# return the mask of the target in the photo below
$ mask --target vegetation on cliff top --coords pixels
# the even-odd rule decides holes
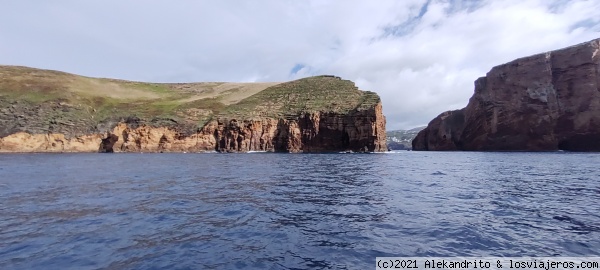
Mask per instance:
[[[372,107],[380,100],[376,93],[358,90],[354,83],[332,76],[317,76],[284,83],[236,83],[214,82],[192,83],[148,83],[80,76],[63,72],[15,66],[0,66],[0,108],[5,108],[0,111],[0,135],[33,127],[32,132],[68,131],[70,127],[84,125],[78,129],[82,132],[97,129],[105,123],[127,118],[141,119],[146,122],[161,124],[163,120],[199,128],[211,119],[218,117],[228,118],[281,117],[314,111],[327,111],[343,113],[356,109],[360,110]]]
[[[323,111],[341,113],[345,113],[355,109],[359,110],[368,109],[380,101],[379,96],[375,93],[367,91],[360,91],[353,82],[336,77],[327,75],[306,78],[279,84],[268,88],[233,105],[227,107],[221,114],[226,117],[244,117],[257,116],[284,117],[290,115],[294,116],[303,112],[310,112]]]

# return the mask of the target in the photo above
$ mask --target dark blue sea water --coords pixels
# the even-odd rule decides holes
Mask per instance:
[[[565,153],[464,153],[400,152],[384,154],[10,154],[0,155],[0,269],[277,269],[373,269],[376,256],[600,256],[600,155]]]

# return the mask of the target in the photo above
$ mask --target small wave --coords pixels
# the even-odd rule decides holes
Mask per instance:
[[[590,225],[566,215],[562,215],[560,216],[553,216],[552,218],[559,221],[566,222],[571,224],[573,225],[568,228],[568,230],[575,231],[583,233],[586,233],[600,231],[600,227],[593,224]]]
[[[560,215],[562,216],[553,216],[553,219],[560,221],[568,222],[579,226],[585,226],[585,224],[584,223],[573,218],[565,215]]]
[[[393,151],[379,152],[374,152],[372,153],[379,154],[399,154],[407,151],[405,150],[391,150]]]

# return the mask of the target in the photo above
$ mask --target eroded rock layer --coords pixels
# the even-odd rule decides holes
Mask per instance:
[[[485,76],[475,81],[475,92],[466,107],[460,110],[442,113],[430,122],[427,128],[420,132],[413,142],[413,149],[439,151],[450,150],[487,151],[549,151],[558,150],[581,151],[600,151],[600,39],[555,51],[519,59],[493,68]]]
[[[121,121],[111,130],[107,132],[73,137],[67,137],[60,133],[33,134],[19,132],[0,138],[0,151],[5,152],[203,152],[207,151],[230,152],[264,151],[275,152],[313,152],[350,151],[363,152],[386,151],[385,140],[385,121],[381,112],[381,103],[374,108],[345,115],[340,115],[333,113],[309,113],[301,115],[294,119],[281,119],[267,118],[239,121],[235,119],[215,120],[209,122],[204,128],[193,134],[184,134],[176,129],[168,127],[154,127],[137,123],[133,125]]]

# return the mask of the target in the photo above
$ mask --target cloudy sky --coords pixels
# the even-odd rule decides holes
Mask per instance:
[[[355,81],[360,88],[377,92],[382,98],[389,129],[410,128],[425,124],[444,110],[463,108],[473,92],[473,81],[494,66],[520,57],[568,46],[600,37],[600,1],[594,0],[276,0],[174,0],[99,0],[93,1],[71,0],[0,0],[0,64],[19,65],[59,70],[88,76],[159,82],[232,81],[284,81],[318,74],[332,74]]]

